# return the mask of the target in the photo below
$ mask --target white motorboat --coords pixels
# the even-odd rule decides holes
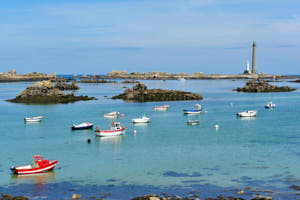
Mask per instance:
[[[246,110],[248,111],[239,112],[238,111],[237,116],[242,117],[255,117],[257,115],[257,111],[255,110]]]
[[[142,117],[133,119],[132,118],[132,123],[149,123],[150,122],[150,118],[145,116]]]
[[[266,105],[265,106],[266,109],[275,108],[276,106],[277,105],[271,102],[270,102]]]
[[[163,105],[159,106],[155,106],[155,111],[167,111],[169,109],[169,105]]]
[[[122,127],[120,126],[120,122],[112,122],[111,125],[111,129],[109,130],[100,130],[100,129],[98,126],[95,131],[96,136],[104,137],[107,136],[116,136],[123,135],[125,133],[126,127]]]
[[[90,129],[93,128],[94,123],[93,125],[93,123],[86,122],[76,125],[72,125],[71,129],[72,127],[72,130]]]
[[[202,110],[202,106],[200,104],[196,104],[195,107],[195,109],[187,110],[183,110],[184,112],[184,114],[200,114]]]
[[[36,117],[28,117],[24,118],[24,121],[27,122],[38,122],[42,121],[43,117],[44,116],[38,116]]]
[[[111,113],[106,113],[104,114],[104,118],[117,118],[118,117],[120,113],[118,112],[109,112]]]

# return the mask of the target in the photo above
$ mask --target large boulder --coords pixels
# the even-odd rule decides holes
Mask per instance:
[[[76,81],[74,81],[70,84],[67,83],[63,81],[58,81],[55,86],[55,88],[57,88],[61,90],[78,90],[79,88],[79,87]]]
[[[51,81],[40,81],[42,82],[37,82],[35,83],[31,86],[27,88],[19,94],[18,94],[16,98],[7,100],[8,101],[16,103],[37,104],[50,104],[63,103],[67,103],[79,101],[92,100],[97,99],[93,97],[83,96],[76,96],[73,94],[65,94],[59,89],[55,87],[53,87]]]
[[[257,80],[250,80],[252,81],[247,81],[245,86],[242,88],[238,87],[237,89],[234,89],[234,91],[241,92],[258,93],[275,92],[288,92],[296,90],[297,89],[288,86],[284,86],[280,87],[276,86],[270,84],[265,81]]]
[[[112,99],[122,99],[126,101],[146,102],[151,101],[177,101],[196,100],[201,100],[203,99],[202,95],[189,92],[186,92],[178,90],[172,90],[154,89],[148,90],[146,85],[143,84],[143,83],[139,83],[132,87],[134,88],[129,88],[124,91],[124,93],[116,96],[112,97]]]

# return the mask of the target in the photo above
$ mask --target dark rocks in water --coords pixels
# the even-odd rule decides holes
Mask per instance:
[[[35,104],[49,104],[66,103],[70,103],[78,101],[82,101],[93,100],[97,99],[95,97],[81,96],[76,96],[73,94],[65,94],[60,90],[57,88],[53,87],[51,82],[49,81],[40,81],[42,82],[37,82],[19,94],[16,98],[7,100],[7,101],[16,103]]]
[[[72,84],[69,84],[62,81],[59,81],[59,83],[58,81],[54,87],[60,90],[78,90],[79,88],[79,87],[76,81],[73,81]]]
[[[245,87],[243,88],[239,88],[239,87],[233,91],[241,92],[258,93],[275,92],[288,92],[296,90],[297,89],[287,86],[282,86],[282,87],[271,85],[264,81],[259,80],[255,81],[247,81]]]
[[[104,79],[85,79],[83,80],[78,81],[81,83],[116,83],[116,81],[108,81]]]
[[[289,82],[300,83],[300,79],[296,79],[298,80],[289,81]]]
[[[290,188],[295,190],[300,191],[300,186],[296,185],[291,185]]]
[[[121,82],[125,84],[130,84],[139,83],[139,81],[133,79],[131,80],[125,80]]]
[[[124,91],[124,93],[116,96],[112,97],[112,99],[122,99],[126,101],[146,102],[153,101],[177,101],[196,100],[201,100],[203,99],[202,95],[189,92],[186,92],[178,90],[172,90],[154,89],[148,90],[146,85],[143,84],[143,83],[139,83],[132,87],[134,88],[129,88]]]
[[[1,196],[0,200],[29,200],[29,198],[28,197],[20,196],[13,196],[9,194],[7,194],[1,193],[2,198]]]

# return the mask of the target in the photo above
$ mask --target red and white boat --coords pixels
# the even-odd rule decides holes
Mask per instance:
[[[123,135],[125,133],[126,127],[122,127],[120,126],[120,122],[114,122],[114,120],[111,124],[111,129],[109,130],[100,130],[100,129],[98,126],[95,131],[96,136],[104,137],[107,136],[116,136]]]
[[[30,165],[18,166],[19,167],[11,166],[11,168],[10,168],[14,174],[22,175],[29,174],[33,174],[45,172],[49,171],[55,168],[58,162],[57,160],[51,161],[44,159],[43,158],[43,157],[39,155],[35,155],[34,157],[33,155],[33,164]]]

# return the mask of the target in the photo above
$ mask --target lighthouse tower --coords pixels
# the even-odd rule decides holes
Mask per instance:
[[[252,57],[252,74],[257,74],[257,70],[256,59],[256,43],[254,40],[253,42]]]

